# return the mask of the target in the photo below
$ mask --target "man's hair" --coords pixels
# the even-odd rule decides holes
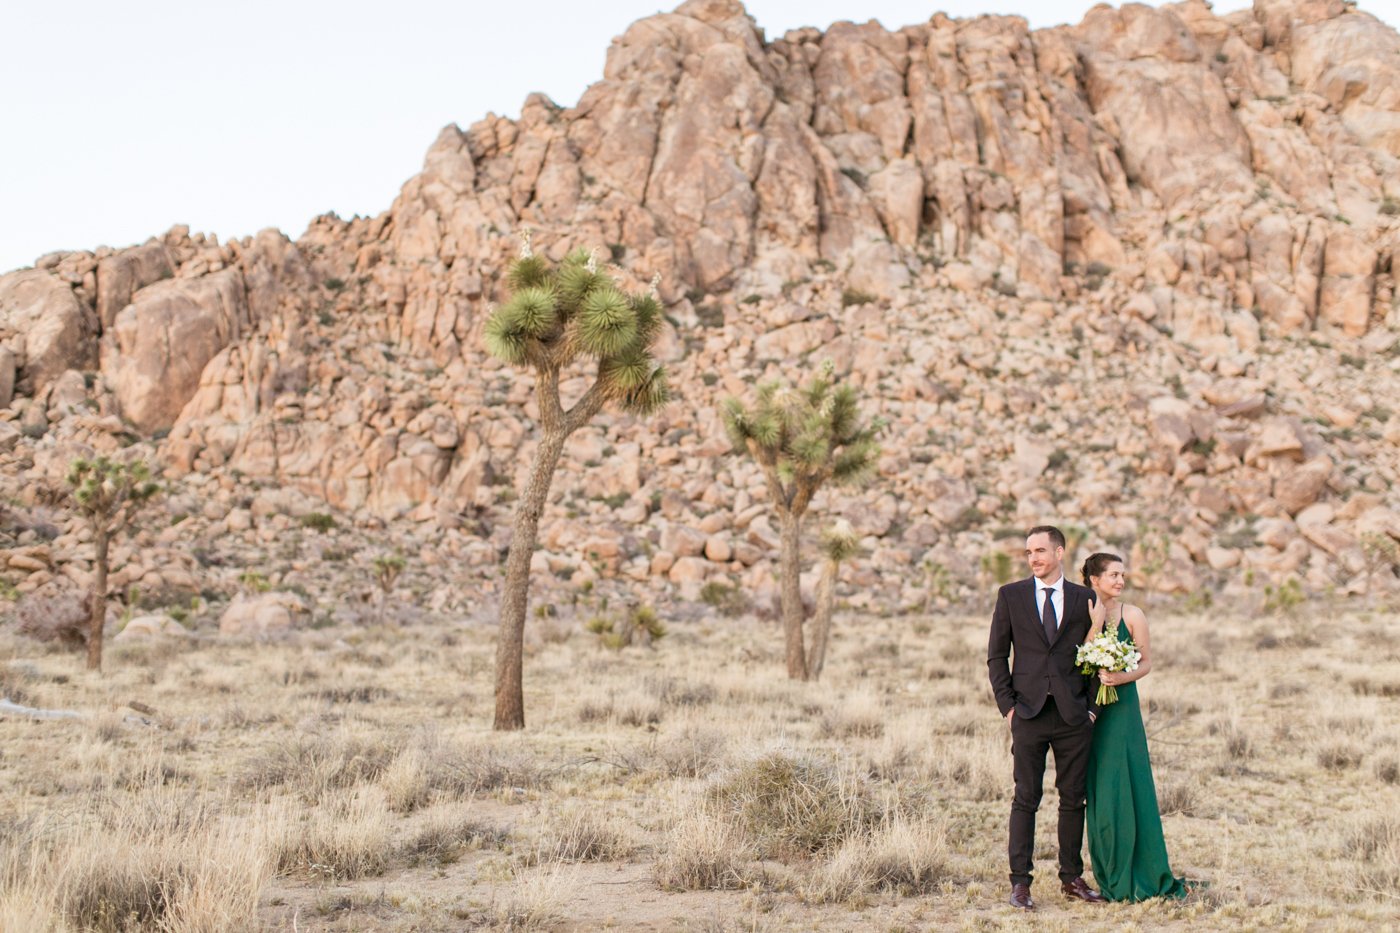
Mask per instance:
[[[1046,525],[1032,527],[1026,534],[1027,539],[1038,534],[1048,534],[1053,545],[1062,548],[1067,546],[1065,537],[1061,530],[1054,526]]]

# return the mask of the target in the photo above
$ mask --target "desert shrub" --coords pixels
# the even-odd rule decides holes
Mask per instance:
[[[703,681],[692,682],[684,679],[665,675],[648,675],[643,681],[644,690],[664,705],[679,707],[692,707],[707,706],[715,700],[717,691],[713,684]]]
[[[946,842],[942,832],[928,823],[896,819],[880,826],[874,832],[853,837],[840,846],[831,859],[818,869],[805,893],[807,898],[818,903],[840,902],[871,893],[888,892],[903,896],[925,895],[932,892],[949,874]]]
[[[761,856],[776,857],[817,853],[839,844],[844,840],[874,824],[880,814],[866,783],[841,772],[831,763],[782,752],[772,752],[735,768],[709,789],[706,799],[745,833]]]
[[[0,844],[0,916],[5,929],[42,930],[75,929],[108,933],[154,929],[170,930],[235,931],[246,928],[247,918],[255,914],[260,892],[272,872],[271,846],[266,835],[271,823],[244,817],[216,815],[212,810],[159,792],[115,802],[104,799],[85,815],[31,819],[5,827]]]
[[[876,697],[862,696],[830,708],[823,714],[820,725],[821,734],[825,737],[842,739],[853,738],[877,738],[884,733],[886,713]]]
[[[86,597],[73,588],[53,586],[42,588],[20,599],[12,610],[17,632],[38,641],[57,644],[68,649],[76,649],[86,644],[89,614]]]
[[[1344,850],[1361,864],[1361,879],[1365,888],[1372,893],[1392,900],[1400,893],[1400,818],[1393,813],[1374,817],[1358,825],[1350,831],[1344,843]]]
[[[523,879],[506,892],[504,898],[493,905],[490,918],[494,928],[513,933],[554,929],[567,918],[567,905],[574,899],[578,889],[577,879],[561,866],[555,865]]]
[[[878,300],[875,295],[853,288],[848,288],[843,290],[841,300],[843,308],[847,308],[852,306],[872,303]]]
[[[460,747],[444,745],[431,763],[431,787],[454,800],[477,793],[504,790],[532,790],[545,788],[552,782],[552,774],[528,751],[510,749],[485,741]]]
[[[1364,757],[1362,752],[1356,745],[1346,742],[1330,742],[1318,750],[1317,759],[1320,766],[1329,771],[1341,771],[1353,769],[1360,765]]]
[[[678,734],[655,744],[656,759],[660,770],[669,777],[701,777],[714,771],[723,763],[727,739],[720,733],[710,730],[689,728]]]
[[[284,873],[306,874],[316,877],[345,880],[378,875],[387,868],[391,851],[392,819],[382,793],[374,788],[360,788],[354,791],[338,790],[327,795],[320,804],[304,812],[299,820],[290,818],[277,850],[277,871]]]
[[[239,782],[244,788],[257,789],[285,786],[293,788],[308,802],[315,803],[332,791],[344,790],[380,778],[399,754],[400,747],[378,736],[365,736],[342,730],[326,736],[301,734],[289,741],[275,745],[250,762]]]
[[[1306,599],[1301,583],[1297,578],[1290,577],[1277,587],[1266,585],[1264,589],[1263,611],[1270,613],[1288,616],[1293,616]]]
[[[558,862],[593,862],[616,861],[627,858],[635,849],[635,844],[606,817],[593,810],[578,807],[569,810],[551,820],[527,857],[527,864],[546,864]]]
[[[700,597],[703,602],[711,606],[727,617],[739,616],[748,611],[751,605],[749,597],[740,588],[717,581],[709,581],[700,589]]]
[[[324,533],[337,527],[337,523],[334,517],[328,513],[312,512],[300,517],[300,523],[302,527]]]
[[[401,855],[411,867],[425,864],[446,865],[458,861],[462,853],[481,848],[498,848],[504,845],[508,835],[504,829],[485,823],[474,817],[458,812],[443,811],[431,814],[404,842],[400,848]]]
[[[507,749],[489,742],[458,744],[442,739],[435,731],[424,731],[413,738],[402,751],[374,774],[390,808],[397,812],[408,813],[436,801],[459,800],[478,793],[509,789],[538,789],[549,784],[549,777],[536,760],[527,753]]]
[[[1157,795],[1159,808],[1161,815],[1182,814],[1191,814],[1198,804],[1198,785],[1190,781],[1176,781],[1158,786]]]
[[[745,886],[745,866],[752,854],[744,834],[731,822],[712,813],[702,812],[681,820],[669,832],[661,855],[654,864],[654,878],[662,889],[673,891],[738,889]]]
[[[641,606],[629,612],[624,618],[618,619],[602,616],[591,619],[586,624],[586,629],[597,636],[604,647],[615,650],[634,644],[652,646],[667,634],[667,630],[653,607]]]

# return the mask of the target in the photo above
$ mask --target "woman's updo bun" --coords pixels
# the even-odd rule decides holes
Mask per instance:
[[[1106,569],[1111,563],[1123,561],[1122,557],[1111,553],[1099,552],[1091,555],[1084,563],[1081,570],[1084,584],[1090,586],[1091,577],[1101,576]]]

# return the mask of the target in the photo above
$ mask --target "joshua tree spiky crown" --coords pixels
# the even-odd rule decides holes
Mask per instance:
[[[646,416],[658,409],[668,400],[666,373],[650,351],[662,328],[663,311],[654,291],[630,295],[621,290],[610,273],[600,268],[593,253],[579,248],[569,253],[557,268],[533,252],[525,235],[520,256],[509,270],[507,282],[513,292],[508,302],[494,310],[485,326],[485,345],[494,356],[511,365],[559,371],[582,356],[598,360],[598,378],[590,392],[604,402],[616,402],[626,411]]]
[[[838,519],[834,524],[822,532],[821,540],[822,548],[828,560],[838,564],[847,560],[859,551],[859,540],[854,530],[846,519]]]
[[[769,475],[770,490],[778,507],[801,514],[818,488],[828,479],[839,484],[857,484],[872,476],[880,453],[876,436],[886,423],[878,417],[865,424],[860,417],[857,391],[848,385],[835,385],[832,364],[827,360],[816,377],[798,390],[773,381],[760,386],[752,410],[737,399],[726,400],[722,414],[727,432],[736,449],[749,451]]]
[[[72,463],[66,478],[79,509],[95,522],[110,523],[126,505],[138,506],[159,491],[159,485],[152,480],[148,465],[142,462],[122,463],[103,456],[92,459],[78,459]]]

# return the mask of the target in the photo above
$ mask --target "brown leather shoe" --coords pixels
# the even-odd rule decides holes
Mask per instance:
[[[1062,891],[1067,897],[1091,903],[1104,903],[1107,899],[1089,887],[1081,876],[1070,881],[1062,882]]]
[[[1035,906],[1030,893],[1030,885],[1017,883],[1013,885],[1011,894],[1009,900],[1010,905],[1020,910],[1027,911],[1033,911]]]

